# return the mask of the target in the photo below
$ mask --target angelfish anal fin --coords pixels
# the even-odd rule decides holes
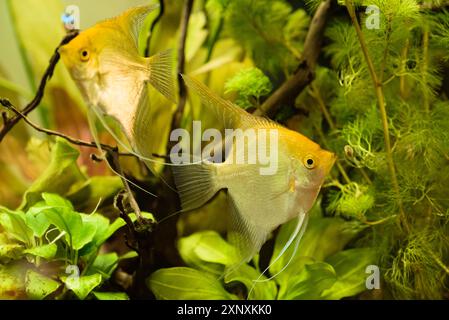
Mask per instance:
[[[265,242],[270,232],[269,230],[257,226],[240,212],[233,199],[231,194],[229,192],[227,196],[230,215],[230,224],[228,228],[228,239],[237,249],[243,262],[249,262],[254,255],[258,253],[262,246]]]

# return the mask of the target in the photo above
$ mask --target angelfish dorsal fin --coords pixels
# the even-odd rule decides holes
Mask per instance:
[[[151,5],[139,6],[128,10],[123,13],[119,16],[117,18],[120,22],[125,32],[129,32],[130,36],[132,37],[137,49],[138,45],[139,34],[144,23],[145,19],[148,15],[150,13],[159,7],[159,4],[153,4]]]
[[[200,97],[202,104],[206,106],[216,114],[217,119],[221,121],[224,128],[232,128],[239,127],[243,129],[258,126],[268,128],[277,128],[281,126],[272,120],[252,115],[233,103],[220,97],[199,81],[186,75],[182,75],[187,87],[196,93]]]
[[[239,122],[241,117],[244,117],[248,115],[244,110],[230,102],[220,97],[209,89],[203,84],[197,80],[186,75],[182,75],[187,87],[197,94],[200,98],[203,105],[210,109],[216,115],[217,119],[221,121],[224,128],[233,128]]]

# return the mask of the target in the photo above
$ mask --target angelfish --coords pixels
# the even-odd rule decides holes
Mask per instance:
[[[62,60],[81,92],[84,99],[89,106],[99,108],[101,112],[117,119],[122,126],[127,137],[132,141],[133,135],[133,128],[138,107],[146,103],[147,93],[146,83],[150,83],[153,86],[169,100],[174,101],[174,84],[171,69],[172,59],[170,50],[158,53],[148,58],[142,57],[138,50],[138,36],[144,20],[149,13],[159,6],[157,5],[132,8],[118,16],[98,23],[90,28],[83,31],[75,38],[59,49]]]
[[[277,171],[273,174],[261,174],[260,168],[267,166],[259,161],[252,163],[235,163],[237,153],[260,149],[260,135],[254,135],[252,139],[247,137],[240,137],[247,142],[237,141],[238,137],[224,143],[230,145],[231,151],[226,159],[220,163],[204,160],[199,163],[172,167],[183,210],[187,211],[201,207],[207,202],[220,190],[226,189],[230,215],[228,230],[228,238],[237,247],[243,261],[248,261],[259,251],[271,232],[281,225],[293,219],[297,219],[297,228],[288,243],[299,240],[306,226],[308,212],[314,204],[324,180],[331,169],[336,159],[336,155],[323,149],[316,143],[297,132],[286,128],[270,120],[250,114],[231,102],[219,97],[198,81],[187,76],[183,76],[188,88],[199,96],[203,105],[222,119],[225,128],[263,130],[276,130],[278,139],[277,150],[265,150],[269,152],[277,152]]]

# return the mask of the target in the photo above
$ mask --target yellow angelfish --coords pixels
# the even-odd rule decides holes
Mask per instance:
[[[144,20],[149,13],[159,6],[157,5],[143,6],[130,9],[118,16],[98,23],[92,27],[82,32],[70,42],[58,49],[63,61],[80,90],[87,104],[99,108],[102,112],[115,118],[120,122],[128,138],[132,138],[136,112],[139,106],[146,102],[147,94],[146,83],[150,83],[169,100],[174,101],[174,92],[173,75],[171,71],[171,51],[165,51],[148,58],[140,56],[138,50],[138,36]]]
[[[173,166],[175,182],[181,199],[183,210],[191,210],[206,204],[219,190],[226,189],[231,218],[227,236],[238,248],[244,261],[248,261],[257,253],[272,231],[289,220],[297,219],[297,227],[288,244],[299,242],[307,222],[307,213],[315,202],[320,189],[336,158],[334,153],[324,150],[317,144],[299,133],[288,129],[270,120],[252,115],[232,103],[217,96],[197,80],[184,76],[187,86],[201,98],[202,104],[224,121],[225,128],[262,131],[262,130],[277,131],[277,144],[275,150],[262,150],[277,153],[276,164],[277,171],[272,174],[261,174],[261,169],[266,167],[266,163],[236,163],[236,153],[261,151],[260,135],[234,137],[231,141],[231,151],[222,163],[215,163],[208,161],[181,166]],[[238,139],[244,139],[243,143]],[[247,153],[246,158],[251,157]]]

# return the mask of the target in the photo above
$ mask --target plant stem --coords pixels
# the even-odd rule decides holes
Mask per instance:
[[[402,100],[405,100],[406,98],[405,85],[406,85],[405,80],[405,76],[402,74],[405,72],[406,64],[406,60],[408,53],[410,42],[408,38],[402,51],[401,56],[402,61],[401,66],[400,86],[400,96]]]
[[[410,230],[403,207],[402,199],[400,193],[400,189],[397,177],[392,151],[389,132],[388,118],[385,106],[385,101],[382,84],[379,80],[375,71],[374,65],[369,54],[368,48],[366,44],[364,36],[359,23],[357,19],[353,1],[345,0],[345,3],[349,14],[356,31],[359,41],[374,86],[382,121],[387,160],[391,178],[393,187],[397,197],[397,202],[400,214],[399,216],[402,225],[408,233]]]
[[[425,26],[424,29],[423,37],[422,42],[423,42],[422,46],[423,46],[422,68],[421,68],[423,84],[422,83],[423,93],[423,99],[424,109],[426,113],[428,113],[430,109],[429,102],[429,94],[427,88],[427,81],[428,63],[428,59],[429,37],[429,33],[428,26]]]

